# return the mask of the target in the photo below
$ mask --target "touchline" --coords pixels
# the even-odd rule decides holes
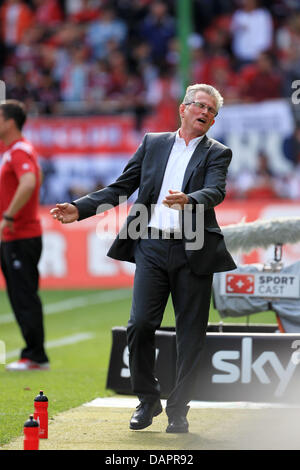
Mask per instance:
[[[280,360],[274,351],[265,351],[258,356],[254,362],[252,358],[253,340],[250,336],[242,339],[241,350],[220,350],[213,354],[212,359],[212,364],[214,368],[222,372],[221,374],[214,374],[212,377],[212,383],[232,383],[236,382],[240,379],[241,383],[247,384],[251,382],[252,378],[252,373],[254,373],[262,384],[269,384],[271,381],[263,367],[268,363],[270,364],[278,377],[279,382],[274,393],[276,397],[282,396],[295,371],[297,364],[293,359],[292,353],[287,368],[284,368]],[[238,360],[241,359],[241,367],[228,361]]]

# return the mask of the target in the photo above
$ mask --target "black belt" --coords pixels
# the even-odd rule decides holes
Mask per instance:
[[[176,230],[164,230],[158,229],[154,227],[148,227],[148,234],[149,238],[158,239],[175,239],[180,240],[182,239],[182,235],[180,231]]]

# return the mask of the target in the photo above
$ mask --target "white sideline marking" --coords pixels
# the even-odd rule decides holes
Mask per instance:
[[[78,333],[80,334],[76,334],[69,336],[63,337],[59,339],[53,340],[46,342],[45,347],[47,349],[49,349],[67,345],[75,344],[82,341],[88,340],[94,337],[96,335],[92,333]],[[6,358],[9,359],[13,358],[19,355],[20,353],[20,349],[16,349],[6,353]]]
[[[213,408],[226,409],[254,409],[277,408],[299,408],[299,406],[293,405],[273,403],[240,402],[219,402],[197,401],[191,401],[189,404],[190,407],[196,409]],[[87,407],[104,407],[127,408],[135,408],[139,404],[139,400],[136,398],[129,398],[121,397],[123,398],[113,397],[108,397],[104,398],[97,398],[83,405]],[[166,405],[166,400],[161,400],[162,406],[165,407]]]
[[[45,315],[49,315],[65,311],[72,310],[75,308],[81,308],[88,305],[92,305],[104,303],[109,303],[114,301],[121,300],[127,298],[131,296],[131,290],[125,289],[120,289],[120,290],[104,292],[82,296],[74,297],[64,300],[44,305],[43,309]],[[7,313],[0,316],[0,324],[5,324],[10,323],[15,321],[14,315],[11,313]]]

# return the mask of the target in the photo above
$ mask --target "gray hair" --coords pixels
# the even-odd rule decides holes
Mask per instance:
[[[195,95],[198,91],[202,91],[211,96],[215,98],[216,104],[217,112],[219,111],[220,107],[222,107],[224,100],[222,96],[217,89],[210,85],[206,84],[195,84],[187,87],[185,96],[183,100],[183,104],[189,103],[190,102],[194,100]]]

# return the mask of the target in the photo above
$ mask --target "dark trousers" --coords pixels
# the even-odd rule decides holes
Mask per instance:
[[[133,293],[132,308],[127,330],[127,335],[129,351],[129,362],[133,392],[138,395],[140,401],[153,401],[160,396],[159,384],[155,376],[155,331],[160,325],[170,292],[175,312],[177,357],[175,386],[167,400],[166,413],[170,416],[177,414],[186,414],[189,409],[187,405],[192,398],[206,333],[209,311],[213,274],[198,276],[190,271],[182,240],[157,240],[149,239],[139,241],[135,252],[136,268]]]
[[[21,353],[21,358],[26,358],[40,363],[49,361],[44,349],[44,334],[42,305],[38,293],[39,276],[38,267],[38,263],[41,255],[42,245],[42,240],[40,236],[34,238],[23,239],[6,242],[1,242],[0,251],[1,266],[6,282],[9,299],[18,324],[21,330],[26,346]]]

